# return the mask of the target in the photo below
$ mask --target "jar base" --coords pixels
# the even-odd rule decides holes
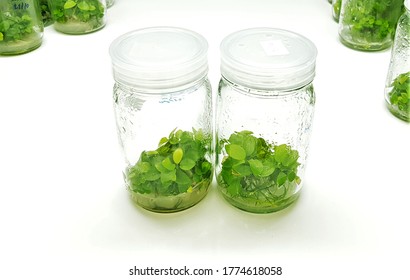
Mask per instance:
[[[339,35],[339,38],[342,44],[352,49],[353,49],[361,51],[371,52],[384,50],[390,47],[391,46],[391,42],[378,43],[370,42],[356,42],[350,41],[343,37]]]
[[[406,122],[410,122],[410,112],[407,112],[407,114],[403,111],[398,109],[397,107],[393,106],[388,103],[387,102],[387,107],[390,112],[396,117]]]
[[[221,193],[225,200],[233,206],[241,210],[252,213],[261,214],[265,214],[270,213],[277,212],[284,209],[288,207],[296,201],[300,197],[299,192],[283,200],[276,202],[266,202],[253,199],[246,198],[232,197],[228,195],[221,191]]]
[[[129,191],[132,201],[137,205],[145,209],[153,212],[162,213],[172,213],[182,211],[187,209],[197,204],[207,195],[208,191],[208,187],[196,190],[190,193],[184,193],[172,196],[157,196],[149,194],[143,194],[134,192],[130,190]]]
[[[42,38],[37,35],[32,35],[34,36],[27,36],[23,39],[17,41],[4,43],[4,42],[0,44],[0,55],[17,55],[27,53],[32,51],[40,47],[42,43]]]
[[[105,26],[105,22],[97,22],[93,24],[89,22],[73,21],[66,21],[68,22],[62,23],[54,22],[54,27],[56,31],[67,34],[74,35],[88,34],[89,33],[95,32],[101,29]]]

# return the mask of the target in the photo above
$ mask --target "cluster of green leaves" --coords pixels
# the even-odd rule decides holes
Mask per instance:
[[[394,88],[390,91],[388,95],[390,100],[390,103],[393,108],[399,112],[397,112],[404,120],[410,121],[410,72],[409,72],[398,75],[393,81],[391,86]]]
[[[131,191],[146,194],[153,194],[159,196],[165,196],[176,195],[182,193],[190,193],[204,186],[208,186],[212,177],[212,165],[206,158],[209,154],[211,143],[211,138],[205,136],[202,130],[193,130],[193,132],[178,130],[175,129],[170,133],[169,138],[165,137],[160,140],[158,148],[153,151],[143,151],[137,163],[128,170],[127,177]]]
[[[51,13],[48,2],[48,0],[40,0],[40,4],[42,19],[45,26],[50,25],[53,21]]]
[[[291,195],[290,191],[294,189],[301,180],[297,175],[299,153],[286,144],[278,145],[272,145],[262,138],[255,137],[251,131],[242,131],[233,133],[228,140],[221,140],[218,149],[225,150],[227,155],[222,161],[222,169],[218,177],[218,182],[221,187],[226,188],[226,192],[232,197],[237,197],[250,198],[275,203]]]
[[[52,11],[53,19],[57,22],[61,23],[65,23],[70,20],[92,23],[94,27],[100,26],[105,13],[105,8],[100,0],[52,0]]]
[[[402,0],[380,0],[376,1],[372,0],[352,0],[347,2],[343,16],[343,24],[350,26],[350,30],[352,38],[367,40],[371,42],[375,41],[378,42],[382,41],[389,36],[393,36],[396,24],[402,8],[403,2]]]
[[[25,36],[30,34],[34,32],[33,26],[33,21],[31,17],[28,12],[24,10],[25,11],[17,11],[12,13],[8,11],[2,12],[0,15],[0,42],[10,42],[23,39]]]

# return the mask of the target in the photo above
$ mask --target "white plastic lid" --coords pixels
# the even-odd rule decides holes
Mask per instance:
[[[194,32],[184,29],[173,27],[152,27],[149,28],[137,30],[124,34],[113,41],[109,50],[112,61],[114,79],[118,82],[134,87],[145,90],[155,90],[175,88],[180,88],[197,81],[205,77],[208,71],[207,54],[208,45],[206,40],[200,35]]]
[[[407,10],[410,10],[410,0],[405,0],[404,4]]]
[[[253,28],[236,32],[226,37],[222,42],[220,47],[221,53],[221,75],[231,82],[248,88],[268,90],[289,90],[299,88],[309,83],[313,80],[315,73],[315,62],[317,54],[317,50],[314,44],[306,38],[298,34],[285,30],[270,28]]]

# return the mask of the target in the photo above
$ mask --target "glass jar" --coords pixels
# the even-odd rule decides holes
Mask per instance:
[[[107,6],[108,9],[109,7],[110,9],[111,5],[112,7],[115,1],[113,0],[106,0]]]
[[[333,0],[332,3],[332,13],[333,17],[336,22],[339,22],[340,13],[342,2],[342,0]]]
[[[48,2],[48,0],[40,0],[40,4],[41,12],[43,23],[45,27],[51,25],[53,22],[52,16],[50,10]]]
[[[376,51],[388,48],[392,44],[397,21],[402,11],[403,0],[343,0],[339,23],[339,36],[342,43],[350,48],[367,51]]]
[[[221,77],[217,99],[216,118],[216,136],[217,146],[216,173],[219,191],[230,204],[246,211],[258,213],[266,213],[281,210],[296,200],[304,182],[304,173],[308,151],[308,145],[314,111],[315,97],[312,83],[315,73],[316,48],[312,42],[305,37],[289,31],[270,28],[254,28],[236,32],[226,37],[221,44]]]
[[[0,5],[0,55],[12,55],[24,53],[31,51],[39,47],[42,42],[44,28],[40,12],[40,7],[38,1],[34,0],[1,0]]]
[[[125,158],[124,178],[132,199],[143,208],[157,212],[173,212],[183,210],[196,204],[206,195],[213,176],[213,113],[211,87],[207,77],[207,42],[202,36],[189,30],[171,27],[153,27],[134,31],[123,35],[113,42],[110,47],[115,82],[114,91],[114,106],[119,139]]]
[[[68,34],[84,34],[96,31],[104,27],[106,19],[106,0],[49,0],[50,7],[54,22],[54,27],[57,31]]]
[[[392,114],[401,119],[410,122],[410,0],[406,0],[405,5],[406,10],[399,20],[397,26],[393,48],[392,49],[390,65],[386,81],[385,94],[385,98],[388,108]]]

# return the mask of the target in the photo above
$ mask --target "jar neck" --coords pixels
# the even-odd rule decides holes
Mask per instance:
[[[208,76],[203,77],[203,78],[188,84],[182,86],[174,87],[171,86],[166,88],[144,88],[137,85],[127,84],[129,83],[123,83],[117,80],[115,82],[115,87],[121,89],[122,91],[129,92],[137,93],[143,95],[154,95],[152,96],[158,95],[173,94],[178,93],[195,91],[202,86],[209,83]]]
[[[255,89],[251,88],[241,85],[232,82],[222,75],[220,87],[225,83],[227,85],[244,94],[257,96],[260,97],[267,97],[284,96],[294,94],[301,91],[307,89],[305,88],[313,87],[313,82],[310,82],[298,88],[284,89]]]

